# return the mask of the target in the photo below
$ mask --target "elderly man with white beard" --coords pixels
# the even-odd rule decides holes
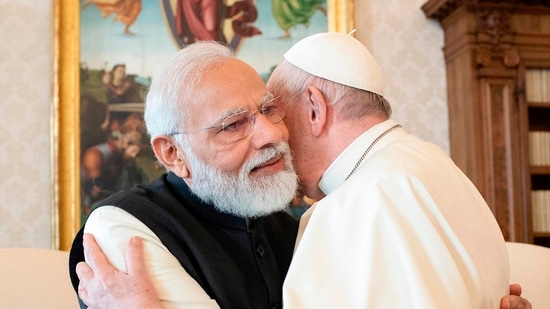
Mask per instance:
[[[154,77],[146,98],[145,121],[155,155],[169,172],[154,182],[112,195],[92,212],[74,241],[71,251],[70,271],[75,289],[79,286],[74,265],[84,260],[83,235],[92,234],[110,262],[118,269],[124,271],[128,268],[124,255],[126,245],[133,235],[143,238],[146,268],[165,307],[193,305],[202,308],[275,308],[280,305],[282,297],[282,283],[289,266],[298,226],[296,221],[283,211],[295,195],[297,182],[288,145],[288,132],[283,122],[285,111],[279,99],[268,92],[262,80],[252,67],[235,58],[227,47],[211,42],[199,42],[180,50]]]
[[[323,198],[302,217],[300,235],[291,266],[285,279],[284,308],[497,308],[499,300],[501,309],[532,308],[528,302],[520,297],[521,288],[510,284],[510,295],[500,298],[507,290],[507,266],[503,268],[503,238],[490,211],[473,187],[442,152],[406,134],[389,119],[391,108],[381,95],[377,66],[367,49],[354,39],[343,34],[317,34],[299,42],[284,56],[288,63],[279,65],[270,78],[267,87],[273,94],[284,97],[285,112],[296,168],[300,175],[302,188],[309,197]],[[77,272],[80,279],[79,294],[90,308],[204,308],[206,302],[166,303],[165,291],[155,292],[156,284],[149,279],[147,239],[145,245],[146,260],[142,256],[143,246],[139,237],[132,238],[128,245],[126,272],[113,268],[90,236],[84,238],[87,263],[78,263]],[[242,303],[224,303],[214,296],[220,308],[248,308],[249,298],[257,298],[258,283],[240,282],[241,276],[227,280],[231,284],[215,288],[235,291],[235,297],[243,297]],[[260,257],[271,251],[244,241],[230,244],[243,246],[243,253],[256,249]],[[461,241],[476,245],[473,251],[480,252],[477,258],[469,260],[469,253],[459,247]],[[262,265],[262,259],[256,259],[240,269],[252,272]],[[217,252],[210,251],[211,255],[203,255],[202,267],[209,267]],[[448,248],[430,241],[438,235],[454,240],[446,242]],[[342,194],[329,193],[350,183],[358,185]],[[278,308],[279,302],[263,302],[254,308]],[[180,284],[180,293],[190,296],[194,291]],[[280,117],[269,118],[271,109],[262,108],[267,119],[276,122]],[[439,196],[436,208],[426,191]],[[364,134],[368,144],[351,142]],[[459,254],[445,254],[445,250],[457,246]],[[279,233],[295,233],[294,226],[289,226],[290,232],[284,226]],[[399,148],[387,146],[406,141],[408,146]],[[438,219],[417,224],[417,219],[426,217]],[[388,155],[384,149],[398,149],[397,154]],[[283,189],[264,186],[264,190],[278,192]],[[372,149],[370,154],[379,153],[377,160],[365,155]],[[380,182],[386,190],[378,190],[377,179],[386,180]],[[446,228],[426,230],[439,223]],[[247,292],[238,294],[236,288],[248,288]],[[411,172],[410,182],[400,180]],[[376,173],[364,172],[369,167],[377,169]],[[205,153],[193,151],[201,160]],[[315,68],[313,74],[301,67]],[[409,210],[415,214],[404,216],[404,210]],[[347,152],[348,146],[361,151]],[[249,174],[253,180],[256,164]],[[455,230],[465,237],[452,236]],[[403,173],[395,173],[394,168],[403,169]],[[406,154],[402,149],[417,149]],[[222,81],[216,80],[210,85],[219,85]],[[419,192],[405,189],[414,186]],[[472,199],[471,205],[461,199]],[[411,239],[404,242],[396,236]],[[385,240],[372,243],[368,239]],[[434,171],[433,163],[438,161],[438,166]],[[397,218],[404,224],[394,224]],[[338,60],[347,59],[343,66]],[[423,183],[428,189],[420,190]],[[353,179],[352,174],[363,177]],[[430,205],[420,209],[417,205]],[[218,90],[208,89],[207,94]],[[479,261],[489,261],[485,266]]]

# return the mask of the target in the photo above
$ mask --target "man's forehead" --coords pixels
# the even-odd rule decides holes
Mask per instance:
[[[222,120],[228,117],[234,116],[236,114],[244,112],[242,111],[254,110],[255,108],[259,108],[263,105],[267,103],[275,97],[267,90],[260,98],[259,100],[256,100],[255,105],[257,105],[252,107],[251,102],[241,102],[238,104],[232,106],[228,106],[218,111],[217,115],[213,116],[218,120]]]
[[[271,92],[267,91],[265,91],[265,93],[257,99],[255,98],[247,101],[237,102],[235,106],[226,108],[229,110],[236,108],[234,109],[253,109],[256,107],[260,107],[274,98],[274,96]]]

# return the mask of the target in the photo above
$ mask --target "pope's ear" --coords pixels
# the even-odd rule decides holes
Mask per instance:
[[[312,134],[315,136],[319,136],[323,130],[325,126],[327,120],[328,104],[324,96],[319,89],[313,86],[309,86],[307,89],[308,107],[309,121],[311,128]]]
[[[169,170],[177,175],[182,178],[186,178],[190,177],[185,152],[177,146],[171,137],[162,135],[163,136],[157,136],[153,138],[151,143],[153,151],[158,160]]]

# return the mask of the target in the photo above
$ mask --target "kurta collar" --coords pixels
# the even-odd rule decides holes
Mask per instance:
[[[204,202],[192,192],[186,183],[179,177],[170,171],[167,176],[167,181],[174,190],[173,191],[177,197],[182,203],[188,211],[189,211],[195,216],[207,222],[225,228],[236,230],[244,230],[248,231],[255,230],[257,226],[262,220],[262,218],[252,219],[247,219],[224,213],[221,212],[216,209],[213,204]]]
[[[374,126],[362,134],[347,147],[333,162],[327,169],[323,175],[319,183],[319,187],[326,196],[339,187],[345,180],[345,179],[353,169],[355,165],[368,147],[378,136],[388,129],[397,124],[395,121],[390,119]],[[375,145],[362,163],[364,163],[367,158],[375,152],[377,148],[384,144],[382,139]]]

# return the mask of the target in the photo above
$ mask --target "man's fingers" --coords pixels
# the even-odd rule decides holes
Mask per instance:
[[[521,286],[518,284],[510,284],[510,294],[512,295],[521,296],[522,290]]]
[[[88,294],[85,287],[84,286],[86,282],[89,282],[89,280],[93,279],[93,270],[84,262],[79,262],[76,266],[76,273],[79,279],[78,291],[78,295],[83,302],[86,303],[89,301],[88,298]]]
[[[105,256],[96,242],[92,234],[86,233],[83,236],[84,254],[86,261],[91,269],[95,269],[99,273],[107,269],[109,269],[112,267],[105,267],[110,266]]]
[[[80,281],[88,279],[89,279],[90,274],[93,278],[93,270],[84,262],[80,262],[76,265],[76,269],[75,270],[78,277]]]
[[[88,298],[88,294],[86,290],[81,283],[80,285],[79,283],[78,290],[78,295],[80,298],[84,303],[88,303],[89,299]]]
[[[138,236],[133,236],[130,240],[127,247],[126,252],[125,258],[126,258],[127,271],[129,275],[138,274],[147,274],[144,257],[143,250],[143,240]]]
[[[532,309],[532,304],[526,299],[521,297],[522,291],[521,285],[517,284],[510,284],[510,294],[502,299],[501,300],[501,304],[500,309]]]

